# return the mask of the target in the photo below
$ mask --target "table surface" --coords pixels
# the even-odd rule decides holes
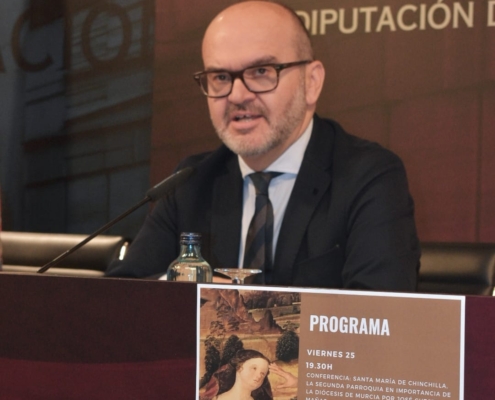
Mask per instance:
[[[21,275],[0,273],[0,385],[4,398],[125,399],[144,398],[148,399],[163,398],[164,394],[173,394],[176,399],[193,399],[195,395],[196,360],[196,312],[197,296],[195,284],[144,280],[59,277],[40,275]],[[466,296],[465,361],[465,399],[489,399],[495,391],[495,348],[492,341],[495,324],[495,299],[491,297]]]

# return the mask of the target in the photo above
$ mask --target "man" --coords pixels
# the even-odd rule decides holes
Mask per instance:
[[[415,289],[420,254],[414,221],[413,203],[408,191],[406,175],[402,163],[397,156],[377,145],[346,134],[338,124],[315,116],[316,103],[322,89],[325,73],[322,63],[314,59],[309,36],[295,13],[280,4],[250,0],[228,7],[211,22],[204,35],[202,52],[205,70],[195,76],[207,98],[211,120],[224,145],[214,152],[191,157],[178,167],[194,166],[196,174],[173,193],[157,203],[122,264],[110,270],[108,275],[142,277],[165,273],[168,265],[177,255],[180,232],[198,232],[203,234],[202,254],[213,267],[250,267],[248,260],[253,242],[250,238],[250,221],[258,215],[256,190],[250,174],[259,171],[277,172],[269,182],[268,196],[274,214],[266,224],[274,226],[263,240],[262,274],[257,279],[258,283],[339,288],[408,291]]]

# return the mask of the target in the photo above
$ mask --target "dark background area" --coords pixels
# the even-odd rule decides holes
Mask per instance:
[[[3,29],[1,33],[3,66],[0,77],[4,111],[0,113],[1,145],[1,177],[3,230],[90,233],[141,199],[149,186],[149,165],[152,106],[152,69],[154,33],[154,2],[149,0],[108,1],[80,0],[34,0],[25,2],[7,1],[0,6]],[[132,237],[140,226],[146,212],[144,207],[110,231]]]

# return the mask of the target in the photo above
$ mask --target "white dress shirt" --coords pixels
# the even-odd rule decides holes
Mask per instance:
[[[313,120],[311,120],[308,126],[301,136],[276,160],[268,167],[263,171],[280,172],[282,174],[272,179],[269,186],[269,198],[272,204],[274,215],[273,250],[272,257],[274,257],[281,226],[287,205],[309,141],[310,140],[313,124]],[[256,197],[254,185],[248,175],[256,171],[253,170],[238,156],[239,165],[244,182],[243,187],[243,207],[241,237],[238,266],[242,269],[244,257],[246,236],[255,210],[255,199]]]

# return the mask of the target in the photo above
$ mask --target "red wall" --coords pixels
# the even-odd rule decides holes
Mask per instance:
[[[357,10],[358,26],[355,32],[346,34],[339,27],[338,23],[327,25],[325,34],[312,35],[316,53],[326,66],[327,78],[318,109],[319,115],[335,118],[352,134],[377,141],[398,153],[405,162],[416,207],[416,216],[420,239],[424,241],[453,241],[482,242],[495,241],[495,180],[492,176],[495,166],[495,28],[495,21],[489,21],[489,7],[495,15],[495,4],[490,1],[463,2],[445,1],[435,9],[433,0],[337,0],[331,1],[286,1],[288,5],[311,16],[322,16],[322,9],[344,12],[344,27],[350,28],[353,9]],[[216,147],[219,143],[211,127],[205,100],[192,78],[192,73],[202,68],[200,52],[202,34],[212,17],[220,10],[235,1],[156,0],[157,13],[155,55],[154,107],[151,164],[151,181],[156,182],[172,170],[178,161],[189,154]],[[403,25],[418,27],[409,31],[400,28],[398,15],[403,10]],[[364,7],[377,7],[369,16],[368,30],[366,24],[366,11]],[[459,9],[472,18],[468,24],[464,21]],[[379,30],[380,19],[385,22]]]

